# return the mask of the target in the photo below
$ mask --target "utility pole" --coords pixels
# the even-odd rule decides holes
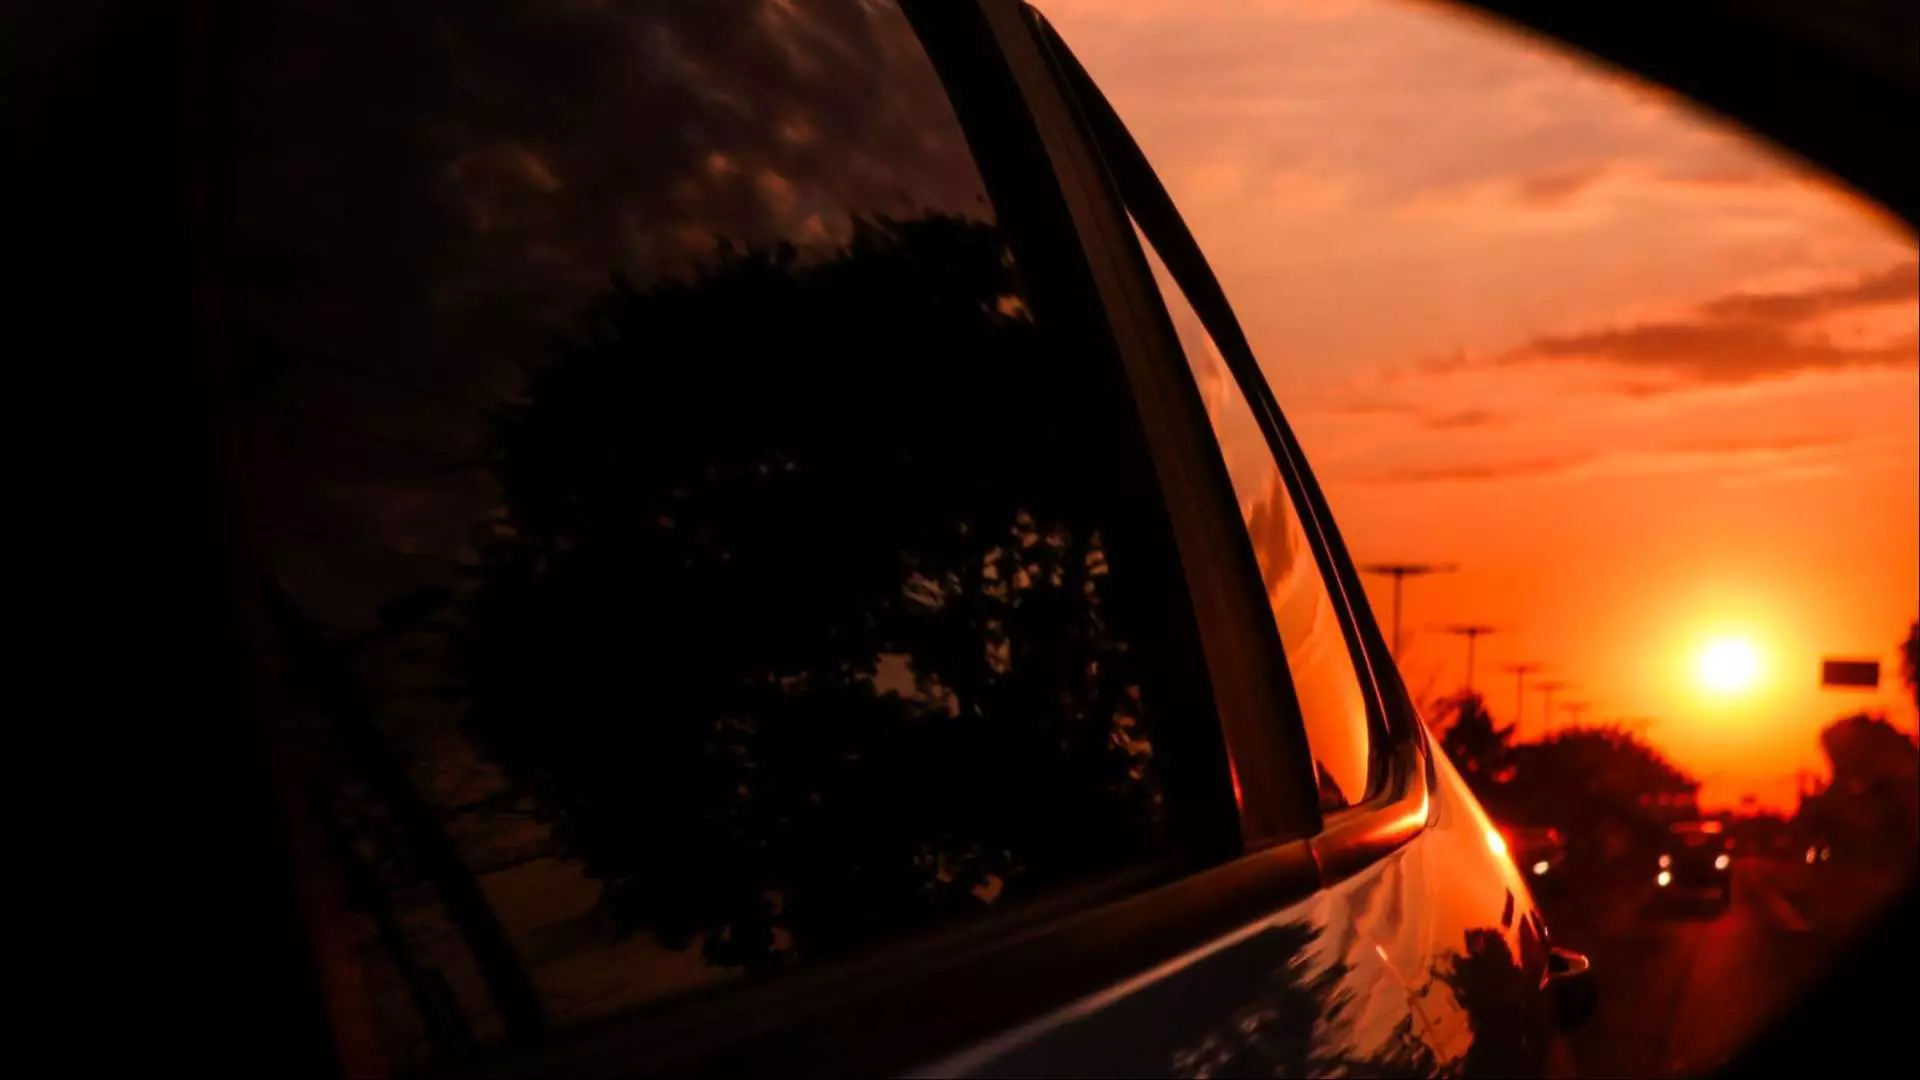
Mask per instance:
[[[1817,795],[1821,792],[1817,773],[1811,770],[1799,770],[1796,776],[1798,795],[1802,799]]]
[[[1401,649],[1401,610],[1403,581],[1406,577],[1453,572],[1458,567],[1454,564],[1406,563],[1373,563],[1362,566],[1363,572],[1391,577],[1393,581],[1392,602],[1392,628],[1391,649],[1393,657],[1397,662]]]
[[[1572,727],[1579,727],[1582,716],[1591,705],[1587,702],[1569,702],[1562,705],[1563,710],[1570,716]]]
[[[1465,637],[1467,642],[1465,692],[1470,695],[1473,691],[1475,647],[1478,637],[1497,632],[1497,627],[1477,624],[1455,624],[1443,628],[1446,633]]]
[[[1623,717],[1619,722],[1621,726],[1638,737],[1644,738],[1648,728],[1657,722],[1653,717]]]
[[[1544,665],[1537,662],[1528,661],[1505,665],[1503,670],[1513,673],[1516,679],[1516,699],[1514,729],[1517,734],[1522,733],[1522,725],[1524,713],[1524,681],[1527,675],[1542,669]]]
[[[1543,699],[1543,723],[1546,727],[1542,737],[1551,734],[1553,713],[1552,708],[1553,698],[1556,691],[1572,687],[1572,683],[1556,680],[1550,680],[1536,684],[1536,689],[1542,693]]]

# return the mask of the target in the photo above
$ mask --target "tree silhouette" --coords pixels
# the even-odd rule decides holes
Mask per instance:
[[[620,930],[647,930],[675,948],[698,940],[711,963],[757,968],[826,953],[1138,854],[1160,815],[1139,674],[1128,634],[1136,608],[1109,512],[1116,432],[1076,421],[1091,404],[1070,349],[1027,316],[1005,246],[991,225],[940,215],[858,223],[846,247],[809,258],[790,245],[722,254],[696,277],[639,287],[617,278],[499,420],[487,460],[504,493],[500,518],[484,525],[477,585],[461,602],[457,632],[469,735],[552,827],[557,848],[602,884],[602,904]]]
[[[1443,748],[1471,787],[1479,794],[1511,778],[1509,764],[1515,728],[1511,725],[1501,726],[1496,723],[1487,708],[1483,697],[1477,693],[1465,692],[1445,701],[1442,707],[1452,714],[1441,740]]]
[[[1483,800],[1496,817],[1518,823],[1559,827],[1578,845],[1608,832],[1649,841],[1661,834],[1676,805],[1690,804],[1699,783],[1666,759],[1655,747],[1624,727],[1608,725],[1564,729],[1545,741],[1514,746],[1509,758],[1513,772],[1510,782],[1491,791]]]
[[[1892,726],[1884,717],[1861,712],[1835,721],[1821,732],[1821,747],[1830,761],[1832,778],[1825,790],[1803,801],[1802,819],[1826,836],[1847,841],[1843,846],[1852,850],[1885,851],[1912,857],[1920,816],[1920,756],[1913,739]]]
[[[1522,966],[1500,930],[1490,927],[1467,929],[1464,951],[1455,952],[1439,964],[1436,976],[1447,985],[1466,1016],[1472,1039],[1464,1056],[1449,1072],[1471,1077],[1518,1077],[1539,1075],[1545,1049],[1539,1037],[1539,994],[1520,977]]]
[[[1903,680],[1915,705],[1916,711],[1920,711],[1920,620],[1916,620],[1910,627],[1909,633],[1902,644],[1902,672]]]

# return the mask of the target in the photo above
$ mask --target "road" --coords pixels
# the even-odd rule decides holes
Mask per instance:
[[[1580,1075],[1598,1077],[1674,1077],[1703,1075],[1719,1067],[1797,998],[1843,950],[1900,882],[1894,874],[1832,862],[1810,867],[1798,861],[1750,859],[1735,862],[1734,902],[1727,911],[1663,912],[1651,903],[1656,891],[1652,881],[1585,891],[1583,904],[1544,902],[1556,940],[1591,956],[1601,992],[1599,1009],[1572,1037],[1572,1050]]]

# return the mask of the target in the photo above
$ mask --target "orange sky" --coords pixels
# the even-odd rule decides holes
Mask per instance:
[[[1462,619],[1506,628],[1479,644],[1479,682],[1500,719],[1512,719],[1513,683],[1501,663],[1544,660],[1596,720],[1651,716],[1650,737],[1705,782],[1704,801],[1725,805],[1748,793],[1790,810],[1796,769],[1824,770],[1817,731],[1846,709],[1881,706],[1910,731],[1915,718],[1898,685],[1895,648],[1920,605],[1920,382],[1914,237],[1777,153],[1655,91],[1494,23],[1408,0],[1038,0],[1152,158],[1216,269],[1324,485],[1356,558],[1455,561],[1462,572],[1408,584],[1404,667],[1415,690],[1459,685],[1465,648],[1429,628]],[[1693,671],[1701,644],[1718,633],[1748,638],[1763,656],[1761,684],[1741,696],[1709,697]],[[1884,657],[1888,670],[1882,694],[1820,692],[1818,659],[1826,653]],[[1525,736],[1540,732],[1540,696],[1528,693]],[[1389,593],[1372,594],[1384,621]]]

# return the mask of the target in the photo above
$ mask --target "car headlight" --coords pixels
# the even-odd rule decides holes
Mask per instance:
[[[1660,868],[1665,869],[1670,868],[1672,863],[1671,855],[1662,853],[1658,858],[1658,864]]]
[[[1724,871],[1728,869],[1730,865],[1730,856],[1727,854],[1719,854],[1714,861],[1714,866],[1716,870]]]
[[[1810,865],[1816,862],[1818,855],[1816,848],[1809,847],[1805,854],[1805,862]]]
[[[1550,863],[1545,860],[1540,860],[1532,864],[1532,873],[1536,876],[1544,876],[1550,871],[1551,867]]]
[[[1656,882],[1658,886],[1665,887],[1669,885],[1672,879],[1672,876],[1669,871],[1663,870],[1656,875]]]

